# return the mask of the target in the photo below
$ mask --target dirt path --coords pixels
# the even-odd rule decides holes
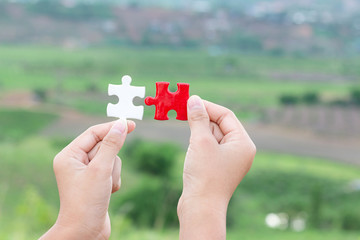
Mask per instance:
[[[320,136],[314,135],[310,132],[305,132],[301,130],[290,129],[279,126],[273,126],[257,124],[244,124],[256,144],[259,151],[269,151],[299,155],[304,156],[323,158],[358,165],[360,166],[360,139],[352,138],[340,138],[336,139],[325,136]],[[187,122],[176,121],[174,120],[162,122],[153,120],[144,120],[142,121],[136,121],[137,125],[136,131],[129,135],[129,140],[136,138],[142,138],[150,140],[178,142],[185,150],[189,140],[190,132],[188,128]],[[111,119],[104,117],[97,117],[84,115],[74,111],[62,111],[61,117],[58,121],[47,127],[42,131],[42,135],[54,137],[66,137],[73,138],[92,125],[109,121]]]
[[[297,129],[290,129],[277,126],[270,126],[255,124],[250,124],[246,126],[250,136],[252,136],[259,150],[262,150],[299,155],[303,156],[316,157],[353,164],[360,166],[360,138],[332,138],[328,136],[323,136],[315,135],[312,133]]]

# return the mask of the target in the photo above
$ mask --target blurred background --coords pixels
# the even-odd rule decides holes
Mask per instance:
[[[105,116],[107,103],[116,103],[117,97],[107,95],[108,84],[121,84],[121,76],[131,74],[134,86],[146,86],[146,96],[155,96],[155,81],[169,81],[171,90],[176,91],[176,82],[190,82],[190,93],[231,108],[247,128],[258,148],[258,152],[252,169],[235,193],[228,211],[228,239],[295,239],[360,240],[360,226],[360,2],[356,0],[210,0],[206,1],[144,0],[60,0],[2,0],[0,6],[0,239],[24,239],[37,238],[56,221],[59,202],[56,184],[52,170],[52,158],[76,136],[91,125],[111,120]],[[137,128],[120,154],[123,160],[122,189],[112,197],[110,211],[113,233],[111,239],[178,239],[176,207],[182,188],[182,167],[189,136],[188,123],[175,120],[176,112],[169,112],[171,120],[163,122],[153,120],[155,106],[145,106],[145,120],[137,122]],[[134,99],[135,104],[144,106],[143,99]]]

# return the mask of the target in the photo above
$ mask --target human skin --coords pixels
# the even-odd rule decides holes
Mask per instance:
[[[188,119],[191,131],[190,142],[186,156],[184,165],[183,178],[183,191],[178,204],[178,214],[180,225],[180,239],[189,240],[195,239],[218,240],[226,239],[226,216],[228,203],[238,185],[249,170],[252,164],[256,151],[256,147],[243,127],[233,112],[223,107],[207,101],[203,101],[197,96],[192,96],[188,102]]]
[[[185,159],[183,177],[183,191],[178,204],[178,215],[180,223],[180,239],[190,240],[195,239],[219,240],[226,238],[226,214],[229,201],[234,191],[251,166],[256,150],[255,146],[239,121],[231,111],[218,105],[202,100],[197,96],[192,96],[188,102],[188,120],[191,131],[190,143]],[[136,124],[131,121],[126,122],[119,120],[119,121],[98,125],[90,128],[77,138],[57,155],[54,160],[54,170],[58,186],[60,199],[60,209],[57,221],[51,229],[40,238],[42,240],[53,239],[88,239],[109,239],[111,231],[110,220],[108,210],[111,194],[119,190],[121,183],[121,160],[117,155],[125,141],[127,134],[134,130]]]
[[[77,138],[59,153],[55,158],[53,164],[59,191],[60,201],[60,211],[56,222],[52,228],[39,239],[43,240],[50,239],[54,240],[59,239],[65,239],[69,240],[76,239],[109,239],[111,231],[110,221],[108,210],[111,194],[119,190],[121,183],[121,160],[117,155],[121,148],[126,138],[127,134],[134,130],[136,124],[131,121],[118,120],[118,121],[98,125],[90,128]]]

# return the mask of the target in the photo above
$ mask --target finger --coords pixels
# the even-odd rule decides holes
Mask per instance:
[[[93,147],[88,154],[89,161],[90,161],[94,158],[98,151],[101,145],[101,142],[103,141],[98,142],[94,147]],[[135,122],[134,122],[130,120],[127,121],[128,127],[128,133],[130,133],[134,130],[136,126]]]
[[[210,128],[213,135],[219,144],[221,142],[224,136],[224,135],[220,129],[220,128],[216,123],[212,122],[210,122]]]
[[[210,120],[218,125],[223,134],[226,135],[233,132],[245,132],[244,128],[238,119],[232,111],[222,106],[212,103],[208,101],[204,100],[204,104],[209,115]]]
[[[73,142],[68,145],[68,148],[78,148],[87,153],[88,153],[94,148],[97,143],[103,140],[103,139],[112,127],[116,121],[111,121],[113,122],[110,122],[93,126],[88,129],[73,141]],[[131,121],[127,121],[128,128],[128,133],[132,132],[135,128],[136,126],[135,122]]]
[[[136,123],[135,122],[131,120],[127,120],[127,125],[128,133],[127,131],[128,134],[135,130],[136,126]]]
[[[210,125],[210,120],[202,99],[198,96],[194,95],[189,98],[188,103],[188,120],[191,132],[191,136],[192,138],[197,137],[207,136],[211,136]]]
[[[98,142],[94,147],[93,147],[88,154],[88,158],[89,162],[95,157],[101,145],[101,142],[103,141]]]
[[[118,119],[109,131],[107,135],[104,137],[100,147],[97,153],[89,165],[105,171],[107,175],[107,173],[111,174],[113,170],[115,160],[118,153],[123,145],[127,135],[127,123],[122,119]]]
[[[113,169],[112,176],[112,193],[113,193],[119,190],[121,186],[121,169],[122,163],[120,157],[116,156]]]

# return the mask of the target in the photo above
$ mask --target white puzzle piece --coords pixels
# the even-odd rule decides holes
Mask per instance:
[[[107,117],[129,118],[142,120],[144,111],[144,106],[134,106],[133,101],[134,97],[144,98],[145,94],[145,87],[136,87],[130,85],[132,80],[130,76],[127,75],[122,77],[122,85],[117,85],[109,84],[108,89],[108,95],[110,96],[115,95],[119,98],[119,102],[117,104],[113,104],[109,103],[107,106]]]

